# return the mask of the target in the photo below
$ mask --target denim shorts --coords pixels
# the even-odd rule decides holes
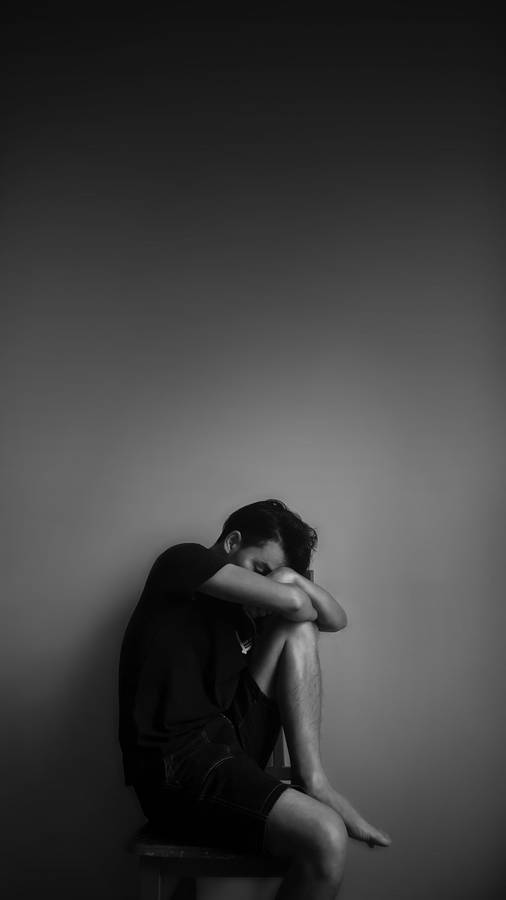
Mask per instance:
[[[161,782],[137,781],[134,786],[146,819],[167,839],[176,843],[214,846],[256,854],[264,852],[264,834],[267,817],[277,799],[289,786],[264,770],[279,735],[281,723],[277,704],[262,692],[246,667],[242,672],[233,701],[229,709],[213,718],[205,727],[189,736],[182,746],[164,757],[164,772]]]

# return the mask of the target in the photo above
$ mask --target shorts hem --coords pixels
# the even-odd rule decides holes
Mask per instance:
[[[273,788],[265,800],[261,811],[264,821],[261,840],[260,843],[260,854],[263,854],[267,852],[265,848],[265,836],[267,820],[268,816],[274,805],[279,798],[290,785],[279,781]]]

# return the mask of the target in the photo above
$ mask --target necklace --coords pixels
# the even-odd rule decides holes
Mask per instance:
[[[243,641],[240,636],[236,629],[235,634],[240,645],[242,654],[247,654],[251,648],[253,642],[251,638],[249,638]]]

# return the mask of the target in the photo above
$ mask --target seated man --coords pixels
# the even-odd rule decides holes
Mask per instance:
[[[278,500],[265,500],[245,506],[229,516],[216,543],[208,548],[196,543],[180,543],[163,552],[155,562],[125,633],[120,657],[120,738],[127,784],[133,784],[146,817],[175,842],[212,845],[281,857],[290,863],[278,898],[335,898],[342,877],[347,835],[372,845],[388,846],[390,838],[367,822],[330,783],[322,767],[319,750],[321,684],[317,638],[319,631],[338,631],[346,625],[346,613],[328,592],[305,577],[317,539],[316,532]],[[283,724],[294,776],[291,787],[264,770]]]

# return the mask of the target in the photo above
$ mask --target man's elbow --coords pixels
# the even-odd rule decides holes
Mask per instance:
[[[327,617],[325,621],[321,623],[320,628],[321,631],[330,632],[337,632],[345,628],[348,622],[347,616],[344,610],[340,609],[340,610],[333,611],[331,616]]]
[[[343,629],[347,626],[348,622],[347,613],[343,610],[341,610],[339,614],[337,627],[334,630],[339,631]]]

